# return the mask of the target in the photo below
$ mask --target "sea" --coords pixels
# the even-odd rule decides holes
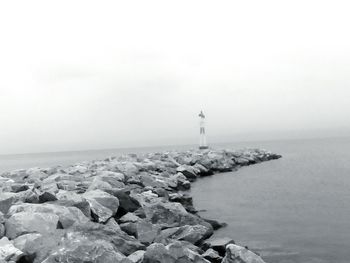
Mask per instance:
[[[194,200],[194,205],[200,212],[201,216],[227,223],[227,226],[215,232],[214,237],[232,237],[237,244],[246,246],[260,255],[268,263],[350,263],[350,137],[335,138],[240,142],[211,145],[215,148],[263,148],[282,155],[281,159],[266,162],[241,168],[237,171],[219,174],[209,177],[201,178],[192,184],[191,194]],[[11,155],[0,155],[0,173],[6,171],[17,169],[35,167],[48,167],[58,165],[64,166],[86,160],[103,159],[110,156],[116,156],[126,153],[133,153],[188,149],[194,146],[179,146],[99,150],[72,152],[46,153]]]

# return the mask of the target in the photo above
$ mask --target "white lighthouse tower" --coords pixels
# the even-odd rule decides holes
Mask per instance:
[[[200,134],[199,149],[208,149],[207,140],[206,142],[205,125],[205,116],[202,110],[199,115],[200,119]]]

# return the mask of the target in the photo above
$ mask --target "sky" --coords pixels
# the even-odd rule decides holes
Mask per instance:
[[[182,144],[194,144],[198,142],[199,125],[198,114],[201,109],[207,116],[207,133],[209,142],[228,140],[272,139],[281,137],[309,136],[346,134],[350,129],[349,119],[350,113],[350,66],[349,1],[281,0],[210,1],[202,0],[118,1],[60,0],[0,1],[0,154],[17,153]]]

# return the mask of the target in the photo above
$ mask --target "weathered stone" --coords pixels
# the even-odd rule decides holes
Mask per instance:
[[[134,263],[142,263],[144,258],[145,251],[141,250],[137,250],[139,251],[136,251],[128,256],[128,260],[129,259]]]
[[[137,210],[141,206],[139,202],[124,191],[120,190],[108,190],[110,191],[106,191],[119,199],[119,205],[117,213],[117,217],[120,217],[124,215],[129,212],[133,212]]]
[[[221,262],[223,258],[223,257],[220,256],[217,251],[216,251],[211,248],[209,249],[202,254],[203,257],[213,263],[221,263]]]
[[[90,240],[105,240],[111,243],[114,247],[116,251],[118,251],[127,256],[136,251],[145,249],[145,246],[138,241],[138,240],[133,237],[126,234],[125,232],[116,230],[104,225],[91,222],[83,225],[75,225],[72,231],[77,232],[86,237]]]
[[[59,218],[60,225],[64,228],[68,228],[74,224],[84,224],[90,221],[78,208],[74,207],[66,207],[51,203],[46,203],[42,204],[23,204],[13,205],[9,210],[8,215],[16,215],[16,213],[25,212],[29,214],[42,213],[51,213],[57,215]]]
[[[122,260],[127,258],[125,256],[115,250],[112,244],[107,241],[103,240],[90,240],[84,236],[79,234],[71,233],[65,238],[60,246],[56,250],[52,252],[48,258],[43,261],[43,263],[54,263],[59,262],[63,263],[80,262],[107,263],[115,263],[122,262]]]
[[[163,244],[157,243],[152,243],[147,249],[144,255],[143,263],[166,263],[164,262],[171,263],[175,263],[176,261],[175,257],[173,257]]]
[[[7,192],[3,192],[1,193],[0,194],[0,212],[6,214],[8,210],[16,201],[16,194],[14,193]]]
[[[91,210],[97,218],[96,218],[98,222],[106,222],[108,219],[116,214],[119,206],[119,199],[114,196],[103,191],[99,190],[92,190],[94,191],[89,191],[85,193],[82,195],[89,203],[90,204]]]
[[[14,262],[18,261],[22,256],[23,254],[23,252],[14,246],[7,238],[8,237],[4,237],[0,239],[0,261],[3,262],[13,261]]]
[[[257,255],[251,251],[243,247],[233,244],[228,244],[226,248],[226,254],[222,261],[222,263],[238,263],[236,262],[245,263],[265,263],[260,256]]]
[[[52,233],[56,230],[59,219],[59,217],[52,213],[42,213],[24,212],[20,212],[13,215],[5,222],[6,234],[7,238],[13,239],[23,234],[36,232],[41,233]]]
[[[56,201],[57,199],[55,195],[49,192],[45,192],[40,195],[39,196],[39,203],[43,203],[52,201]]]
[[[178,227],[175,232],[174,232],[170,235],[167,237],[177,240],[182,240],[187,241],[193,244],[198,244],[207,238],[209,238],[213,233],[213,229],[202,225],[187,225],[179,227]]]
[[[217,238],[215,237],[216,238],[211,238],[205,241],[203,245],[203,248],[206,249],[211,248],[218,252],[220,256],[224,256],[226,251],[226,246],[229,244],[235,244],[234,240],[230,238],[226,237]]]

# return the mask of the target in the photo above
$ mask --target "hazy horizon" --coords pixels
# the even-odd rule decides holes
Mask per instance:
[[[207,117],[208,143],[228,140],[255,140],[350,135],[350,124],[347,120],[350,115],[350,37],[347,31],[350,20],[348,13],[350,4],[345,1],[257,1],[134,1],[35,1],[6,1],[0,3],[0,31],[2,38],[0,45],[0,154],[64,151],[124,147],[197,144],[199,130],[198,113],[202,109]]]

